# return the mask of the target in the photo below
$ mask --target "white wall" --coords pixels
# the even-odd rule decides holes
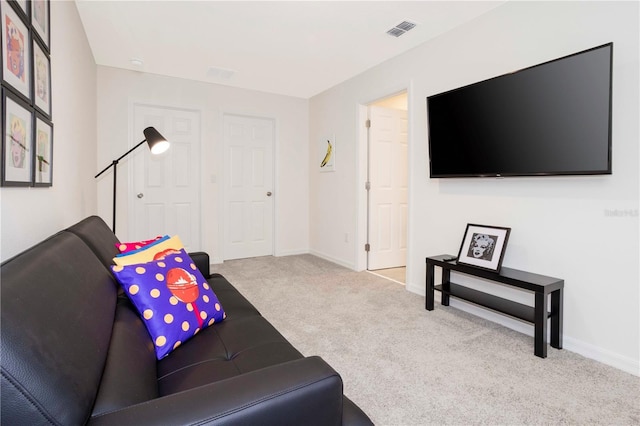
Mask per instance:
[[[358,117],[358,106],[405,88],[409,89],[410,163],[408,290],[424,295],[425,256],[447,253],[456,254],[467,222],[512,227],[503,265],[565,279],[564,320],[564,347],[640,375],[639,251],[638,200],[639,190],[638,151],[639,83],[639,10],[637,2],[509,2],[481,17],[310,99],[310,224],[310,252],[361,270],[364,219],[362,208],[361,132]],[[609,42],[614,41],[613,90],[613,176],[486,179],[430,179],[428,175],[428,153],[425,100],[428,96]],[[315,143],[327,133],[336,133],[337,157],[336,173],[318,173]],[[483,315],[532,335],[532,327],[477,309]],[[619,218],[608,213],[615,210],[632,213]],[[496,286],[487,283],[474,284],[492,292]],[[345,243],[344,234],[356,235],[355,242]]]
[[[94,176],[96,165],[96,128],[96,67],[74,2],[51,1],[51,34],[52,116],[54,125],[53,160],[53,188],[0,188],[1,218],[1,258],[5,260],[63,228],[71,225],[84,217],[96,213],[96,201]]]
[[[276,124],[275,147],[275,243],[275,255],[304,253],[308,251],[308,126],[308,100],[143,73],[98,66],[98,161],[102,168],[121,155],[142,138],[130,141],[129,122],[132,103],[142,103],[201,111],[202,123],[202,215],[203,249],[209,253],[214,263],[222,262],[222,216],[220,190],[223,186],[223,114],[228,113],[274,119]],[[119,186],[117,208],[117,236],[125,242],[128,238],[128,196],[126,191],[128,178],[128,159],[123,159],[118,168]],[[107,172],[98,184],[98,210],[100,215],[110,224],[112,219],[112,175]],[[216,183],[212,182],[211,176],[216,175]]]

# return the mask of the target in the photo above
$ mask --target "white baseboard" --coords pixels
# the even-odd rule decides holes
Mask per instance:
[[[276,257],[283,257],[287,256],[298,255],[309,254],[309,250],[305,250],[301,249],[299,250],[281,250],[277,251],[274,255]]]
[[[579,354],[586,357],[629,373],[636,376],[640,376],[640,362],[631,358],[623,356],[613,352],[597,347],[593,345],[565,335],[563,338],[563,348]]]
[[[420,295],[424,297],[425,295],[425,284],[423,283],[419,286],[417,286],[412,283],[407,282],[405,285],[407,290],[413,293]]]
[[[281,257],[295,255],[309,254],[309,250],[286,250],[284,251],[279,251],[273,255],[276,257]],[[211,259],[211,264],[223,264],[224,260],[220,257],[213,257],[215,258]]]
[[[355,265],[352,263],[345,262],[341,260],[320,252],[313,250],[312,250],[308,252],[308,253],[323,259],[339,265],[348,268],[352,270],[355,270]]]
[[[593,345],[563,334],[563,350],[567,350],[626,372],[636,376],[640,376],[640,360],[636,360]],[[467,303],[452,298],[450,301],[450,306],[504,326],[511,329],[530,336],[534,336],[534,326],[530,325],[503,315],[472,304]],[[419,288],[407,286],[407,290],[424,296],[425,291],[424,287]],[[441,294],[436,291],[435,298],[435,302],[440,303]]]

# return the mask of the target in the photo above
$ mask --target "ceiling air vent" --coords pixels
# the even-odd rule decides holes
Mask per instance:
[[[207,72],[207,76],[219,79],[230,79],[236,72],[235,70],[224,68],[212,66],[208,68]]]
[[[408,21],[404,21],[397,25],[396,24],[396,28],[398,28],[405,31],[405,32],[410,30],[414,28],[416,25],[417,24]]]
[[[403,21],[395,26],[395,27],[387,31],[387,34],[392,35],[390,36],[398,37],[402,35],[416,26],[416,24],[408,21]]]

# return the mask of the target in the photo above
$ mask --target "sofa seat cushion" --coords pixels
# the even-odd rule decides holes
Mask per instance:
[[[201,331],[197,338],[186,342],[158,363],[158,390],[160,395],[166,395],[236,376],[280,363],[298,359],[302,356],[258,311],[244,296],[220,274],[214,274],[207,280],[228,314],[224,321]]]
[[[161,396],[178,392],[277,364],[302,358],[302,356],[267,320],[260,316],[249,316],[231,321],[226,321],[204,330],[198,334],[198,338],[190,340],[177,349],[170,356],[158,362],[158,389]]]
[[[98,394],[91,416],[97,416],[153,399],[158,397],[156,359],[153,345],[146,328],[131,302],[125,297],[119,297],[108,356]]]

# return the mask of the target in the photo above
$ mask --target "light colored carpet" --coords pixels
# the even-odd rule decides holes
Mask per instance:
[[[345,394],[363,409],[377,425],[482,424],[499,425],[567,424],[578,425],[640,425],[640,378],[570,352],[549,347],[547,359],[533,356],[533,338],[450,307],[437,306],[433,312],[424,310],[424,297],[406,291],[403,286],[366,272],[357,273],[310,255],[279,257],[267,257],[230,261],[213,266],[213,271],[222,274],[243,293],[278,330],[304,355],[320,355],[343,377]]]

